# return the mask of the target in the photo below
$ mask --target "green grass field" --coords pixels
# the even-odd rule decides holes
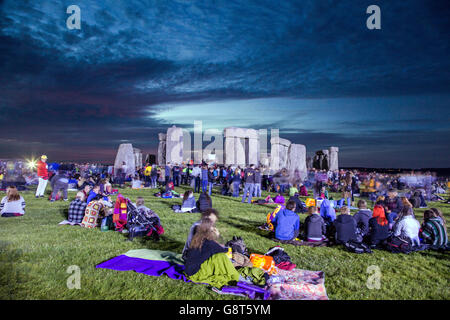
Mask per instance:
[[[146,198],[146,205],[158,213],[166,232],[159,242],[137,239],[132,242],[126,241],[125,236],[113,231],[88,230],[77,226],[58,226],[59,222],[65,219],[68,203],[60,201],[53,203],[43,199],[34,199],[34,191],[22,192],[27,204],[25,216],[17,218],[0,218],[0,299],[198,299],[202,300],[227,299],[243,299],[238,297],[218,295],[205,286],[170,279],[166,277],[152,277],[130,271],[124,272],[94,268],[98,264],[133,249],[144,248],[174,251],[180,253],[183,248],[190,225],[199,218],[199,214],[178,214],[171,211],[172,204],[181,204],[181,199],[161,199],[153,196],[154,190],[135,190],[127,189],[120,192],[134,201],[138,195]],[[450,261],[448,254],[427,251],[413,253],[409,255],[394,254],[384,251],[376,251],[372,254],[357,255],[345,251],[343,246],[314,248],[285,245],[285,249],[299,269],[325,271],[325,283],[329,299],[450,299],[449,284]],[[241,204],[240,199],[213,195],[213,206],[221,212],[218,227],[225,242],[235,235],[242,236],[251,253],[263,253],[278,244],[267,238],[267,233],[258,229],[273,205],[257,205]],[[70,276],[66,268],[75,264],[81,268],[81,289],[67,289],[67,280]],[[368,289],[366,283],[370,275],[366,269],[372,265],[379,266],[381,273],[381,289]],[[430,203],[444,212],[448,224],[450,224],[450,204]],[[422,218],[424,209],[416,209],[416,216]],[[76,192],[69,192],[69,201],[74,198]],[[302,223],[306,216],[301,214]],[[183,188],[176,188],[181,193]]]

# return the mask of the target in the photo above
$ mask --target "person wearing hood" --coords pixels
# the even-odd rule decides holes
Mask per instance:
[[[316,242],[321,241],[325,239],[326,229],[326,225],[323,219],[319,214],[317,209],[314,205],[308,208],[308,216],[305,220],[304,225],[305,223],[305,237],[308,242]]]
[[[363,237],[368,234],[369,230],[369,219],[371,219],[372,215],[372,214],[371,210],[367,209],[367,204],[365,200],[360,200],[359,199],[358,204],[359,211],[353,216],[357,224],[357,228],[359,228],[361,236],[363,236]]]
[[[279,212],[275,217],[272,222],[275,228],[275,238],[279,240],[293,240],[298,237],[299,233],[300,225],[300,220],[298,215],[292,211],[296,210],[295,209],[295,202],[291,201],[288,201],[286,208]]]
[[[354,218],[350,214],[350,209],[344,205],[340,210],[340,214],[334,222],[334,225],[336,230],[335,239],[338,244],[343,244],[348,242],[352,240],[357,241],[356,228],[356,222]]]
[[[332,205],[331,201],[327,199],[324,199],[321,204],[320,209],[320,215],[324,220],[326,224],[331,224],[335,221],[336,217],[336,215],[334,207]]]

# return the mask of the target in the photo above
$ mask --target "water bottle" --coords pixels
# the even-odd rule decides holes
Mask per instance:
[[[108,231],[109,229],[107,221],[109,219],[106,217],[104,218],[103,219],[101,225],[101,231]]]

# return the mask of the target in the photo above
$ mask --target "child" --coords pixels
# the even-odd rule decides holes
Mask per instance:
[[[424,243],[429,244],[433,249],[446,248],[448,240],[447,230],[445,224],[438,214],[437,209],[433,210],[435,208],[424,211],[424,218],[420,233]]]
[[[300,220],[298,215],[292,211],[295,210],[295,202],[289,201],[287,204],[285,209],[280,211],[275,217],[272,222],[275,227],[275,238],[279,240],[293,240],[298,237],[299,233],[300,225]]]
[[[23,216],[25,213],[25,201],[23,197],[19,194],[17,188],[14,186],[9,186],[6,192],[6,196],[1,200],[0,205],[0,211],[1,217],[6,217]]]
[[[350,210],[347,206],[343,206],[340,210],[340,214],[334,222],[334,224],[336,231],[335,239],[338,244],[344,244],[352,240],[355,241],[357,240],[356,231],[356,222],[354,218],[350,214]]]
[[[314,205],[308,208],[308,216],[305,220],[305,237],[308,242],[317,242],[321,241],[325,239],[326,230],[326,226],[324,220],[319,214],[317,209]]]
[[[362,237],[363,237],[368,234],[369,228],[369,220],[372,216],[372,212],[368,209],[367,208],[367,204],[365,200],[359,200],[357,205],[359,209],[359,211],[353,216],[355,220],[360,233]],[[384,208],[383,210],[383,217],[384,215]]]
[[[370,245],[374,246],[378,245],[388,238],[389,238],[390,234],[389,229],[389,222],[386,217],[384,207],[380,205],[376,205],[373,210],[372,218],[370,218],[368,222]]]

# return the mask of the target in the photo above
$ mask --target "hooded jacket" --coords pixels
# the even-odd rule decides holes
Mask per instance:
[[[338,218],[334,221],[334,225],[336,229],[336,242],[339,243],[346,243],[351,240],[356,240],[356,222],[352,215],[342,214],[337,217]]]
[[[291,240],[295,237],[296,231],[298,231],[300,227],[300,220],[298,215],[292,211],[287,209],[283,209],[283,210],[279,212],[275,217],[272,222],[275,227],[275,237],[280,240]]]
[[[312,214],[305,219],[305,225],[306,237],[307,239],[316,240],[322,239],[323,237],[326,233],[326,226],[324,221],[322,217],[318,214]]]
[[[372,214],[371,210],[367,209],[361,209],[353,216],[356,222],[357,226],[361,231],[363,236],[364,235],[368,234],[369,230],[369,221],[371,217],[372,219]]]
[[[320,216],[325,220],[323,221],[332,222],[336,219],[336,215],[335,210],[332,205],[330,200],[326,199],[324,201],[323,199],[320,209]]]

